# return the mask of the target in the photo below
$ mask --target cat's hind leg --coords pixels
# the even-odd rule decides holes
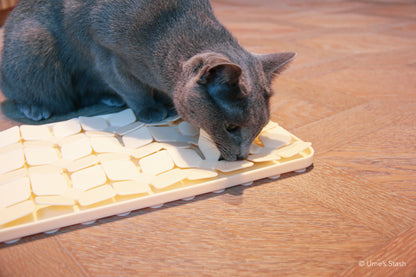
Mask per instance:
[[[64,114],[75,109],[74,97],[72,87],[70,75],[66,69],[57,45],[57,41],[54,35],[44,26],[34,19],[27,18],[20,21],[10,21],[5,30],[4,45],[2,53],[1,72],[1,88],[4,95],[15,102],[22,113],[30,119],[38,121],[49,117],[54,114]]]
[[[32,120],[37,121],[48,119],[51,115],[51,114],[50,110],[44,107],[35,105],[31,105],[19,103],[17,103],[17,108],[22,112],[24,116]]]

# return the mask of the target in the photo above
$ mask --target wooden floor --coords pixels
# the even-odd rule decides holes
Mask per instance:
[[[126,218],[110,217],[88,227],[76,226],[65,228],[54,235],[37,235],[24,239],[16,245],[0,247],[0,276],[335,276],[416,276],[416,3],[412,0],[384,1],[380,0],[342,1],[215,0],[213,4],[218,17],[250,51],[261,53],[280,51],[297,51],[298,58],[273,86],[276,92],[272,100],[272,119],[306,141],[311,141],[316,152],[314,164],[306,173],[286,176],[276,181],[259,181],[250,187],[237,186],[219,194],[202,195],[189,202],[178,201],[156,210],[146,209],[134,212]],[[1,116],[0,127],[4,129],[17,124]]]

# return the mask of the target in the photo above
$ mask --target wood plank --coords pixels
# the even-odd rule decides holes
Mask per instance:
[[[323,107],[325,107],[335,112],[339,112],[344,111],[368,102],[368,100],[358,97],[350,95],[348,89],[340,90],[334,89],[323,84],[313,84],[307,81],[303,81],[292,78],[292,74],[289,72],[278,77],[273,84],[273,88],[275,89],[275,93],[274,97],[280,99],[291,95]],[[290,70],[293,67],[289,67]]]
[[[397,66],[388,68],[379,67],[363,69],[364,68],[354,69],[349,68],[336,72],[332,72],[322,77],[317,78],[313,81],[319,83],[324,83],[336,89],[342,89],[346,87],[342,82],[347,82],[352,95],[370,99],[376,98],[381,100],[394,101],[396,100],[398,95],[401,95],[401,98],[410,101],[414,101],[415,93],[407,88],[416,87],[416,70],[403,70],[403,66]],[[412,51],[409,47],[408,51]],[[416,40],[412,43],[415,44]]]
[[[277,94],[270,99],[271,105],[271,113],[272,111],[271,120],[279,123],[280,125],[289,130],[298,127],[326,118],[336,113],[329,108],[313,102],[307,99],[303,99],[294,95],[286,95],[282,96]],[[279,87],[279,92],[287,89],[284,87]],[[276,81],[278,87],[279,83],[280,82]]]
[[[414,185],[416,182],[416,161],[415,157],[416,149],[416,138],[414,135],[416,132],[416,126],[407,126],[398,123],[396,126],[387,126],[380,130],[338,147],[321,155],[320,158],[326,162],[352,175],[361,177],[375,184],[386,191],[390,191],[403,196],[416,200],[416,188]]]
[[[347,270],[343,272],[340,276],[409,276],[407,277],[416,276],[416,243],[415,245],[416,237],[416,224],[372,253],[362,258]]]
[[[416,73],[414,66],[416,55],[412,50],[416,41],[413,37],[400,38],[390,37],[381,37],[370,40],[367,46],[375,51],[365,51],[352,54],[351,49],[338,53],[338,58],[333,58],[332,61],[316,55],[315,63],[312,62],[299,64],[290,69],[290,75],[292,79],[307,81],[311,84],[320,85],[324,85],[335,90],[348,91],[351,96],[359,97],[364,99],[371,100],[375,99],[380,100],[395,101],[398,99],[414,101],[414,93],[410,88],[415,87],[416,83]],[[323,53],[315,48],[312,44],[306,40],[295,43],[297,48],[304,50],[302,53]],[[326,43],[324,39],[316,38],[312,38],[323,45]],[[359,38],[351,39],[351,41],[362,42]],[[328,49],[329,54],[334,53],[333,49]],[[333,43],[339,43],[337,39],[333,38]],[[347,47],[352,47],[350,43],[344,44]],[[327,36],[332,38],[331,33]],[[384,43],[377,43],[378,40]],[[374,48],[379,46],[379,50]],[[393,49],[388,50],[389,46]]]
[[[79,265],[77,261],[61,244],[54,236],[37,235],[39,236],[26,238],[17,244],[8,246],[3,244],[0,249],[0,276],[51,276],[88,276],[85,270]]]
[[[335,210],[345,216],[357,221],[366,226],[390,238],[413,225],[416,221],[416,202],[404,197],[400,197],[382,189],[375,185],[363,179],[356,178],[346,174],[342,171],[331,166],[319,159],[315,159],[313,170],[296,178],[285,178],[281,182],[296,191],[302,193],[330,208]]]
[[[112,218],[100,220],[101,225],[60,234],[59,239],[62,243],[90,273],[96,276],[106,275],[143,276],[284,276],[307,272],[312,275],[332,276],[343,270],[370,250],[386,240],[385,236],[322,205],[293,191],[279,181],[275,182],[262,181],[251,187],[236,186],[221,194],[209,194],[197,197],[194,201],[188,202],[178,201],[167,205],[167,208],[157,210],[136,212],[131,216],[122,220]]]
[[[274,93],[271,99],[271,109],[272,115],[271,119],[288,129],[293,129],[331,116],[341,112],[363,104],[367,101],[360,98],[348,95],[346,91],[336,90],[320,85],[314,85],[307,82],[296,81],[292,79],[290,73],[285,73],[274,81],[273,85]]]
[[[397,119],[401,114],[399,109],[400,105],[388,105],[382,101],[373,101],[352,108],[304,126],[291,130],[297,136],[312,142],[317,155],[327,152],[341,145],[345,144],[372,133],[386,126],[394,125]]]

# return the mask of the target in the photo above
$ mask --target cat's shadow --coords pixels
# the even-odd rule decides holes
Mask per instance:
[[[56,115],[49,118],[45,120],[37,121],[32,120],[25,117],[22,112],[18,109],[16,103],[11,100],[7,99],[0,104],[1,113],[8,118],[19,123],[25,124],[36,125],[46,124],[51,123],[68,120],[74,118],[81,116],[93,116],[97,115],[113,113],[118,112],[126,108],[126,106],[121,107],[109,106],[102,103],[82,108],[64,115]]]

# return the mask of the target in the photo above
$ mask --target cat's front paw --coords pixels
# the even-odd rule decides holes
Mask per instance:
[[[35,105],[23,104],[18,104],[17,106],[20,111],[28,118],[35,121],[39,121],[41,120],[48,119],[52,114],[50,110],[44,107]]]
[[[168,110],[165,106],[160,104],[156,104],[156,105],[151,106],[140,109],[136,114],[137,116],[139,121],[146,123],[151,123],[158,122],[166,118],[168,114]]]

